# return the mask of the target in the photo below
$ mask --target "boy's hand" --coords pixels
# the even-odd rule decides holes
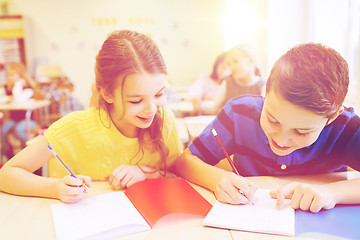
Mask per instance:
[[[132,185],[137,182],[142,181],[146,179],[146,175],[138,166],[134,165],[120,165],[120,166],[113,170],[113,172],[108,176],[106,178],[112,189],[115,190],[119,188],[124,189],[131,186]]]
[[[83,199],[85,195],[86,191],[84,184],[88,187],[92,186],[91,185],[91,178],[87,176],[77,175],[77,179],[68,175],[61,179],[57,185],[58,197],[62,202],[67,203],[74,203],[79,201]]]
[[[284,198],[291,199],[291,207],[294,209],[300,209],[305,211],[318,212],[322,209],[330,209],[334,207],[336,203],[334,192],[329,186],[325,185],[319,185],[305,184],[294,182],[283,186],[276,190],[270,192],[272,198],[277,198],[277,202],[276,206],[278,210],[282,208]]]
[[[218,201],[225,203],[236,204],[247,204],[251,201],[256,190],[257,189],[255,185],[246,179],[231,172],[227,172],[218,184],[214,192],[216,197]]]

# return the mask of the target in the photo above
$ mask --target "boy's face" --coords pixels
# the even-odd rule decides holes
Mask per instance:
[[[260,124],[269,141],[270,146],[272,150],[276,155],[283,156],[291,153],[296,150],[309,146],[316,141],[322,130],[326,125],[328,121],[328,118],[319,115],[299,106],[293,104],[283,98],[272,89],[266,96],[261,115]]]

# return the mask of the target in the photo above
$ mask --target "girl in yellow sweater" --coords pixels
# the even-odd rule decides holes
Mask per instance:
[[[157,178],[165,175],[167,169],[181,153],[182,147],[175,127],[173,114],[169,111],[162,108],[165,100],[165,86],[166,68],[162,56],[154,42],[144,35],[133,31],[124,30],[111,33],[103,44],[96,58],[95,74],[96,80],[93,90],[92,105],[89,109],[70,113],[50,126],[38,140],[20,152],[4,165],[0,171],[0,190],[14,194],[55,198],[67,203],[76,202],[84,198],[84,185],[91,187],[91,180],[107,180],[113,189],[125,188],[139,181],[151,178]],[[76,174],[77,178],[71,177],[54,158],[48,147],[49,143],[62,158],[70,169]],[[50,178],[38,176],[32,173],[49,161],[49,168]]]

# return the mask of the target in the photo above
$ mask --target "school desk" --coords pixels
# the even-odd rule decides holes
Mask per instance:
[[[201,115],[199,116],[194,116],[184,117],[183,120],[186,127],[191,140],[198,136],[204,129],[207,125],[208,125],[214,120],[216,116],[214,115]]]
[[[191,141],[202,132],[202,130],[216,117],[211,115],[207,116],[197,116],[181,117],[177,117],[175,118],[175,122],[179,136],[184,148],[186,148]]]
[[[188,131],[183,118],[175,118],[175,123],[180,140],[184,149],[187,146],[190,141],[190,139]]]
[[[182,117],[190,115],[193,115],[195,110],[194,109],[193,105],[190,101],[184,100],[180,100],[182,101],[170,101],[166,102],[165,107],[173,111],[176,117]]]
[[[35,100],[33,101],[29,101],[22,103],[15,103],[11,102],[3,103],[0,104],[0,111],[4,112],[7,111],[25,111],[26,128],[26,132],[27,140],[31,139],[30,138],[30,125],[31,115],[34,110],[42,109],[44,110],[43,115],[40,115],[41,119],[40,119],[43,124],[43,121],[48,121],[48,111],[47,107],[51,104],[49,100]]]
[[[16,196],[0,192],[0,239],[44,239],[48,240],[55,239],[55,235],[50,206],[51,204],[59,202],[58,200],[42,198]],[[201,218],[194,216],[180,214],[172,216],[166,217],[158,221],[152,230],[125,236],[117,239],[134,240],[139,240],[144,239],[148,240],[155,239],[184,239],[188,240],[195,239],[203,239],[216,240],[220,239],[224,240],[229,239],[258,239],[262,240],[275,239],[290,239],[292,238],[271,235],[237,231],[231,231],[223,229],[203,227]],[[358,172],[345,172],[339,173],[311,176],[293,177],[249,177],[259,188],[272,188],[280,186],[291,181],[297,181],[311,183],[325,183],[342,180],[349,178],[360,177]],[[111,191],[106,182],[93,182],[92,187],[89,192],[89,196],[93,196]],[[192,184],[192,186],[212,204],[215,202],[214,195],[208,190]],[[298,240],[303,239],[310,239],[297,237]]]

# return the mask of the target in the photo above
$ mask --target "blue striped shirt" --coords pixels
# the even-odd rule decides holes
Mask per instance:
[[[285,156],[279,156],[273,153],[269,145],[269,142],[260,125],[260,117],[264,102],[264,98],[260,96],[245,95],[240,97],[234,98],[228,102],[212,122],[205,128],[201,134],[190,143],[189,148],[192,153],[197,156],[205,162],[213,165],[217,164],[225,156],[215,138],[211,132],[211,128],[215,128],[229,155],[233,155],[234,163],[241,176],[280,175],[317,174],[346,170],[347,165],[360,171],[360,119],[354,112],[354,108],[345,108],[343,113],[337,117],[337,119],[323,129],[318,138],[314,143],[307,147],[295,151]]]

